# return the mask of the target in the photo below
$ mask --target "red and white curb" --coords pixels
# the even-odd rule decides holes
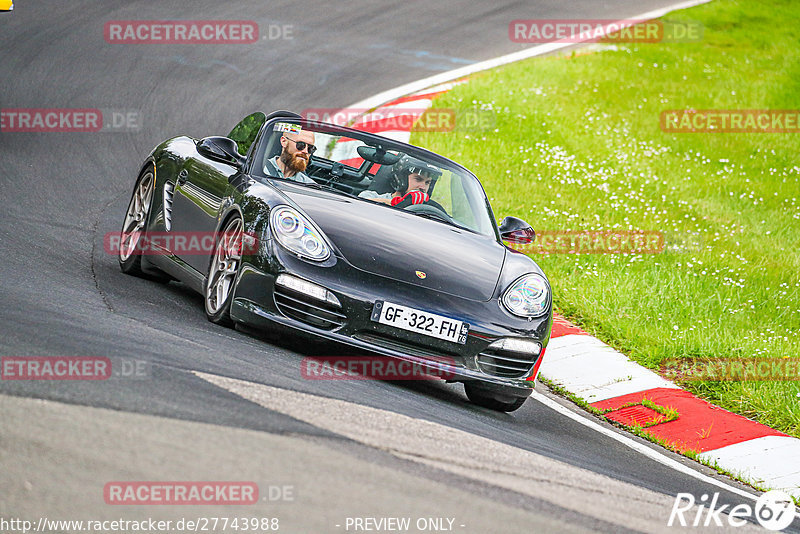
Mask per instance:
[[[693,395],[648,369],[637,364],[622,354],[558,316],[554,321],[551,339],[540,372],[543,377],[557,384],[598,410],[604,411],[607,418],[628,426],[653,424],[644,431],[682,452],[693,450],[699,452],[698,459],[734,474],[744,480],[765,488],[781,490],[800,498],[800,440],[761,424],[713,405]],[[672,408],[679,413],[675,420],[658,423],[661,414],[642,404],[644,398],[659,406]]]
[[[681,452],[696,451],[698,459],[760,487],[782,490],[800,499],[800,440],[761,424],[713,405],[695,396],[650,370],[632,361],[628,357],[560,317],[555,315],[550,343],[540,370],[541,375],[604,413],[607,418],[627,426],[646,426],[645,432]],[[458,69],[385,92],[355,104],[349,108],[372,110],[359,116],[351,126],[405,142],[410,141],[411,127],[397,128],[398,122],[409,125],[431,106],[434,99],[450,90],[461,78],[475,72],[566,47],[567,43],[550,43],[500,58]],[[660,422],[661,414],[643,404],[644,399],[679,413],[676,419]],[[702,0],[682,3],[671,8],[634,17],[639,20],[658,17],[673,9],[679,9],[706,2]],[[412,120],[397,121],[404,111],[412,116]]]

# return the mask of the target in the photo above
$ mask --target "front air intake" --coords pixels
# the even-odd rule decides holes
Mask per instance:
[[[529,356],[517,353],[493,349],[486,349],[477,356],[476,360],[479,367],[484,373],[494,376],[505,378],[520,378],[529,376],[532,371],[538,356]]]
[[[277,309],[284,315],[320,329],[333,330],[345,324],[347,316],[342,313],[341,306],[328,302],[321,301],[299,292],[281,286],[275,285],[274,296]]]

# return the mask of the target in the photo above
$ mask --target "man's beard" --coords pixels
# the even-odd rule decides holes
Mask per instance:
[[[301,172],[305,170],[308,162],[306,158],[297,153],[294,155],[289,154],[287,150],[281,153],[280,160],[286,167],[292,171],[297,172]]]

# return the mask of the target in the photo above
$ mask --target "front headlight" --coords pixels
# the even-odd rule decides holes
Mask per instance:
[[[504,293],[501,300],[505,308],[513,314],[522,317],[538,317],[544,314],[548,311],[550,297],[550,293],[548,285],[545,279],[541,276],[537,274],[528,274],[517,279]]]
[[[296,210],[288,206],[278,206],[272,210],[270,217],[270,226],[274,237],[282,246],[295,253],[306,258],[317,261],[325,261],[330,255],[330,249],[326,243],[321,232]]]

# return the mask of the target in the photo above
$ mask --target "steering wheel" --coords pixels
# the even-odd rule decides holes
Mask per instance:
[[[403,208],[406,210],[413,213],[421,215],[428,215],[439,219],[448,223],[453,223],[453,219],[444,211],[430,204],[413,204]]]

